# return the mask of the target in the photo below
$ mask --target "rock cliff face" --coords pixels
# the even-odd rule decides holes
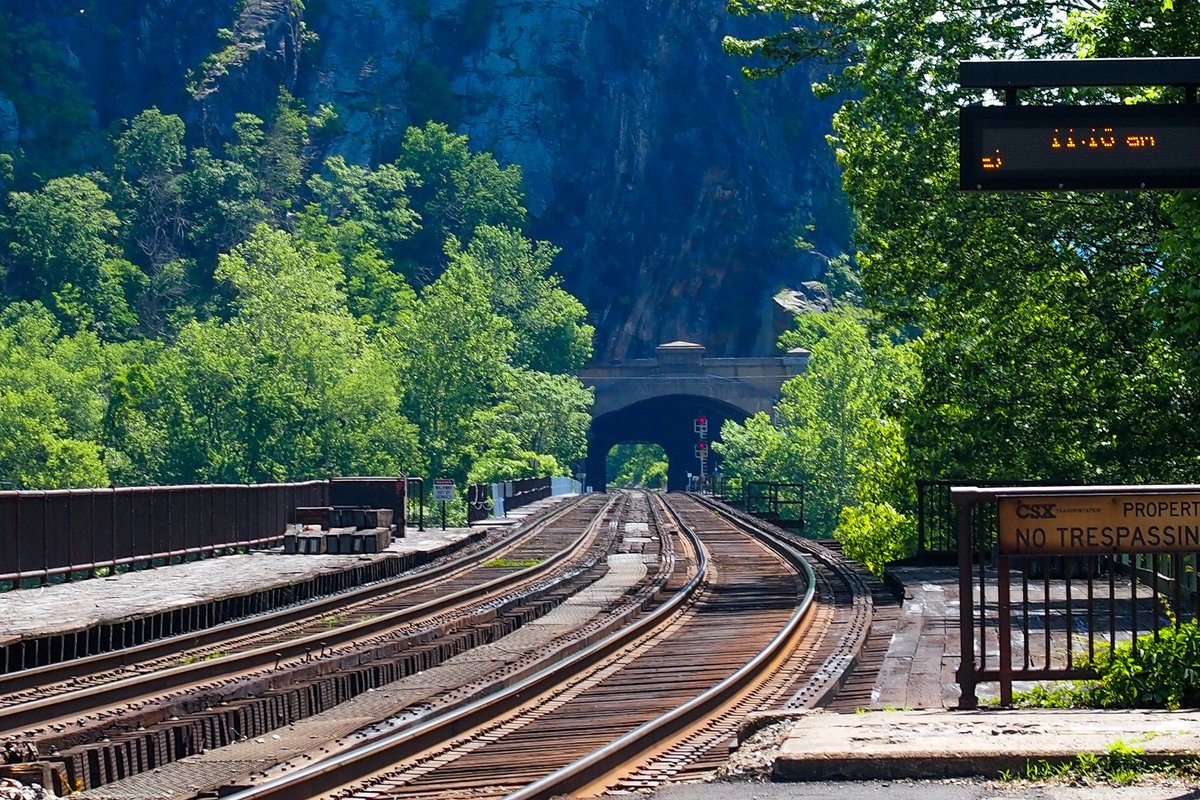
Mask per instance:
[[[788,317],[773,296],[819,273],[820,259],[790,246],[799,232],[830,256],[846,246],[846,217],[832,157],[824,141],[830,110],[808,93],[809,76],[795,72],[781,81],[748,83],[719,48],[724,33],[747,33],[741,22],[724,15],[722,0],[310,0],[147,0],[125,3],[0,1],[0,11],[44,25],[51,41],[69,51],[100,128],[152,105],[184,116],[198,137],[221,137],[237,111],[264,111],[282,85],[312,105],[333,103],[345,127],[330,149],[361,163],[389,160],[408,125],[435,118],[470,136],[472,144],[524,169],[532,233],[564,247],[558,265],[568,288],[585,302],[597,327],[598,359],[648,356],[659,342],[681,339],[703,342],[711,356],[769,354]]]

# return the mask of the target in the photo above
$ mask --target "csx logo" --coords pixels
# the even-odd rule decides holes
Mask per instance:
[[[1057,518],[1053,510],[1057,505],[1052,503],[1046,504],[1018,504],[1016,511],[1017,516],[1022,519],[1052,519]]]

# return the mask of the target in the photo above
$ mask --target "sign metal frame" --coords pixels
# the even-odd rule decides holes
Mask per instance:
[[[1004,92],[1004,106],[966,106],[960,109],[960,191],[1075,191],[1200,189],[1200,104],[1196,103],[1200,80],[1200,57],[1164,58],[959,61],[959,83],[964,88],[985,88]],[[1080,87],[1084,86],[1167,86],[1184,88],[1185,102],[1169,105],[1021,106],[1018,102],[1018,90],[1036,87]],[[1074,148],[1052,146],[1055,129],[1085,144]]]
[[[960,188],[965,191],[1185,189],[1200,186],[1200,104],[1167,105],[1035,106],[970,106],[960,109]]]

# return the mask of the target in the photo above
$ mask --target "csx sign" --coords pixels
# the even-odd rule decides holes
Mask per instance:
[[[1195,552],[1200,550],[1200,494],[1193,491],[1170,491],[1178,487],[1153,487],[1147,486],[1112,492],[1081,489],[1075,494],[1022,493],[1017,489],[1000,491],[997,500],[998,548],[1000,555],[1076,555],[1110,553],[1150,553]]]
[[[1017,517],[1024,520],[1035,519],[1039,520],[1056,518],[1054,511],[1056,503],[1030,503],[1026,502],[1017,504],[1015,513]]]

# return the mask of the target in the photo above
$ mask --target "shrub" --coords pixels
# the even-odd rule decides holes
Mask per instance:
[[[1027,707],[1149,708],[1175,709],[1200,706],[1200,625],[1194,620],[1181,623],[1168,611],[1174,625],[1140,637],[1134,642],[1124,643],[1084,664],[1096,669],[1097,679],[1049,689],[1041,687],[1015,695],[1015,704]]]
[[[1087,705],[1103,708],[1161,708],[1174,709],[1200,706],[1200,626],[1193,620],[1160,630],[1156,637],[1150,634],[1139,637],[1135,643],[1123,644],[1098,656],[1092,664],[1100,673],[1100,677],[1086,688]]]
[[[917,531],[912,518],[901,513],[888,503],[865,502],[858,505],[843,508],[840,514],[835,536],[842,544],[846,555],[864,564],[872,574],[881,575],[888,563],[906,556]]]

